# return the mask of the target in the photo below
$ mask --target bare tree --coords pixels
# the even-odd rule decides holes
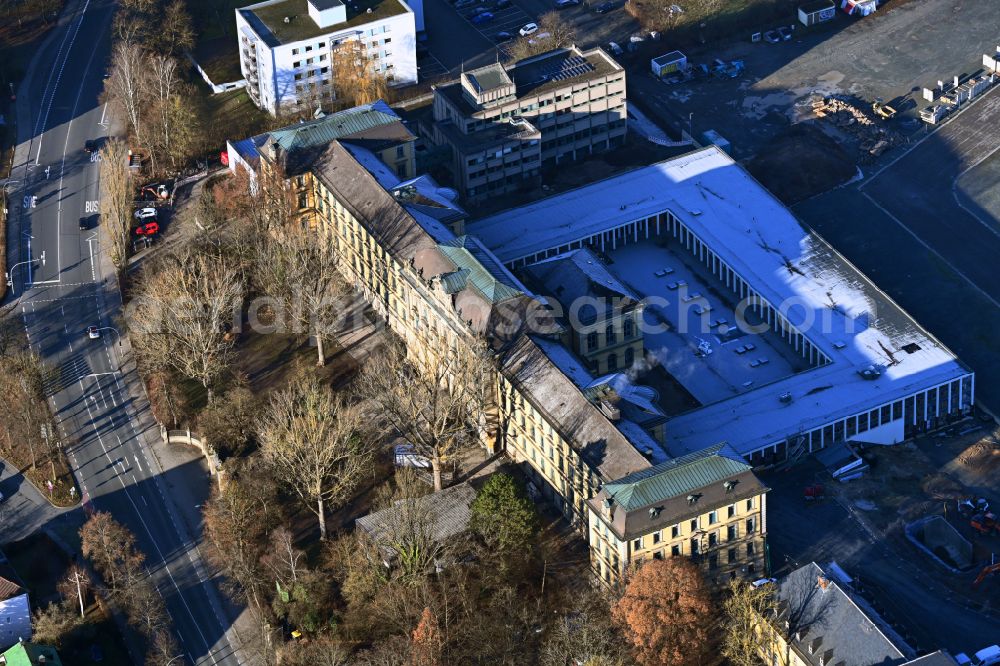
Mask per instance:
[[[324,339],[341,309],[342,299],[349,291],[338,270],[339,255],[333,235],[325,230],[310,230],[297,225],[286,225],[272,230],[272,235],[258,235],[258,250],[253,272],[255,280],[267,295],[284,303],[286,319],[295,318],[313,334],[317,348],[317,366],[325,366]]]
[[[208,403],[212,401],[214,383],[226,369],[231,358],[235,336],[232,331],[238,324],[245,291],[241,267],[215,248],[207,245],[202,247],[186,246],[176,253],[167,255],[146,273],[130,325],[143,331],[149,339],[142,352],[155,365],[168,365],[181,374],[200,383],[206,391]]]
[[[270,636],[270,613],[268,589],[273,588],[261,559],[265,552],[268,532],[277,522],[279,517],[275,498],[276,490],[268,472],[258,464],[235,471],[222,489],[206,504],[204,514],[205,533],[214,547],[210,555],[223,572],[226,579],[225,588],[230,597],[249,608],[257,626],[259,636],[264,639],[258,650],[268,662],[273,653],[267,640]]]
[[[475,341],[469,346],[463,341],[430,362],[417,366],[410,364],[402,344],[389,341],[378,353],[371,355],[358,380],[359,392],[379,408],[386,425],[402,434],[413,447],[416,453],[428,459],[432,466],[435,492],[442,489],[442,470],[446,462],[463,448],[473,445],[486,427],[486,415],[495,380],[495,372],[486,346]]]
[[[187,10],[184,0],[174,0],[165,7],[159,33],[159,43],[161,50],[168,54],[178,55],[194,47],[194,31],[191,18]]]
[[[117,139],[109,139],[101,149],[100,160],[101,209],[103,226],[110,244],[109,254],[113,264],[120,273],[124,273],[131,248],[130,239],[133,194],[132,189],[132,180],[128,162],[129,152],[125,144]]]
[[[515,62],[558,48],[564,48],[573,44],[576,38],[574,26],[557,12],[551,11],[540,17],[538,22],[539,30],[532,35],[521,37],[510,44],[508,48],[508,53]],[[547,37],[539,37],[547,34]]]
[[[766,631],[778,610],[778,601],[774,594],[773,585],[753,586],[740,578],[730,583],[728,595],[723,603],[723,623],[724,629],[721,650],[728,662],[734,666],[757,666],[763,663],[761,656],[761,631]]]
[[[106,89],[112,101],[121,107],[127,120],[129,130],[139,143],[143,143],[143,107],[148,96],[147,83],[148,58],[145,51],[132,36],[118,41],[112,48],[111,74],[106,83]]]
[[[111,596],[116,597],[123,595],[144,576],[143,569],[144,556],[136,548],[134,535],[126,528],[115,520],[106,512],[95,512],[80,529],[81,547],[83,555],[89,560],[103,579]]]
[[[262,562],[271,572],[274,579],[286,589],[290,589],[298,582],[300,575],[305,569],[304,552],[295,547],[292,532],[284,527],[280,527],[271,532],[269,548],[262,558]]]
[[[260,421],[259,437],[263,454],[278,478],[301,498],[317,516],[321,539],[326,540],[327,531],[324,512],[327,505],[338,505],[347,500],[372,466],[374,453],[372,445],[362,433],[364,417],[360,409],[318,382],[315,378],[299,377],[287,388],[274,394]]]
[[[334,82],[334,90],[338,99],[348,106],[354,106],[372,103],[388,96],[388,82],[385,75],[376,69],[378,62],[368,56],[365,43],[356,39],[350,39],[335,47],[332,52],[331,67],[336,74]]]
[[[172,100],[180,83],[177,74],[177,61],[168,55],[155,54],[148,57],[153,102],[152,107],[156,113],[157,139],[156,143],[165,155],[171,155],[171,139],[174,128],[172,122],[174,115],[171,111]]]

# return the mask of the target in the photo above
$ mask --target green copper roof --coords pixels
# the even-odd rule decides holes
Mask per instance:
[[[401,122],[399,116],[383,101],[379,100],[375,103],[356,107],[328,115],[319,119],[286,127],[268,132],[265,136],[279,144],[284,150],[289,151],[324,145],[332,141],[360,133],[381,126]]]
[[[680,457],[676,458],[605,484],[602,489],[619,506],[630,511],[683,495],[715,483],[721,483],[752,469],[745,461],[725,444],[720,444]]]
[[[7,666],[34,666],[38,663],[38,659],[41,655],[45,657],[45,664],[53,666],[63,666],[55,647],[23,642],[19,642],[5,651],[3,655],[6,661]]]
[[[462,236],[438,245],[440,250],[457,266],[457,270],[442,277],[442,285],[447,293],[456,293],[471,285],[493,304],[522,295],[524,291],[522,286],[479,241],[470,236]]]

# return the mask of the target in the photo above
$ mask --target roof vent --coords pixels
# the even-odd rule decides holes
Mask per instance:
[[[289,16],[285,16],[283,19],[283,21],[285,24],[289,24],[291,22],[291,18]]]
[[[692,494],[687,496],[687,500],[690,506],[697,502],[698,498],[698,496]]]
[[[792,394],[787,391],[779,394],[779,401],[784,404],[788,404],[792,402]]]
[[[654,451],[651,447],[645,447],[642,452],[643,456],[647,458],[647,459],[651,459],[653,457]]]
[[[609,402],[605,400],[601,400],[599,406],[602,413],[613,422],[620,420],[620,410]]]
[[[874,365],[870,365],[865,368],[858,370],[858,374],[865,380],[873,381],[882,375],[881,370]]]
[[[663,507],[653,507],[649,508],[649,516],[651,519],[656,518],[659,514],[662,508]]]
[[[723,483],[723,485],[727,493],[732,491],[736,485],[736,480],[728,480]]]
[[[366,14],[371,14],[373,13],[373,9],[370,7],[366,10]]]

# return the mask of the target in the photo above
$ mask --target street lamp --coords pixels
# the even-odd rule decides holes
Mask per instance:
[[[18,266],[35,263],[34,258],[13,264],[7,272],[5,272],[6,284],[8,287],[13,288],[13,272]],[[45,266],[46,256],[44,251],[43,251],[40,258],[40,262],[42,266]]]
[[[123,348],[122,337],[120,332],[117,328],[110,326],[104,326],[102,327],[98,327],[92,330],[101,331],[106,330],[110,330],[116,333],[118,340],[118,344],[119,348]]]

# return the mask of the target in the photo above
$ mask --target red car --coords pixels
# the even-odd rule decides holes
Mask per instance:
[[[154,221],[146,223],[136,228],[135,231],[136,235],[141,236],[151,236],[157,234],[159,228],[158,223]]]

